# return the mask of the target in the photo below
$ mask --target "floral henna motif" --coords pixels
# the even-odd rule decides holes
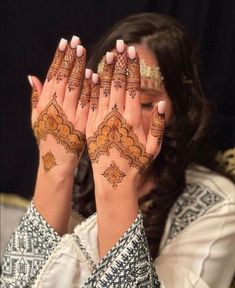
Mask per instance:
[[[84,108],[88,103],[89,105],[90,100],[91,88],[91,79],[87,79],[85,78],[83,82],[82,93],[81,91],[80,101],[79,99],[81,107]]]
[[[32,108],[36,108],[37,106],[37,104],[39,100],[39,94],[37,88],[36,89],[35,85],[33,85],[32,92],[31,100],[32,106]]]
[[[96,84],[92,84],[92,88],[91,91],[92,89],[90,100],[91,110],[94,111],[97,109],[98,109],[99,96],[100,84],[98,83]]]
[[[47,172],[53,168],[53,167],[57,166],[56,160],[52,152],[50,151],[48,152],[44,155],[42,157],[43,164],[45,172]]]
[[[69,78],[74,62],[76,53],[76,49],[69,46],[68,47],[66,53],[59,68],[57,72],[56,79],[58,83],[64,79],[65,79]]]
[[[155,108],[152,115],[151,128],[151,132],[152,136],[156,137],[158,142],[158,145],[160,145],[162,141],[164,132],[165,124],[165,114],[161,114],[157,111],[157,107],[155,107]]]
[[[107,64],[107,63],[104,59],[103,72],[102,70],[101,82],[101,86],[99,86],[103,89],[103,93],[107,98],[110,94],[111,84],[112,81],[113,71],[115,63],[114,60],[111,64]]]
[[[141,174],[150,163],[152,159],[152,155],[146,152],[144,145],[140,143],[138,137],[134,132],[132,127],[128,124],[122,115],[118,112],[117,108],[113,108],[113,110],[106,116],[104,120],[99,126],[97,130],[94,134],[94,136],[88,138],[87,141],[88,149],[91,161],[97,163],[101,155],[110,155],[109,153],[110,149],[114,148],[118,150],[120,154],[120,157],[127,159],[130,166],[138,169]]]
[[[74,89],[79,87],[81,82],[82,82],[84,75],[85,66],[86,60],[85,49],[84,52],[82,56],[80,57],[76,57],[76,58],[73,69],[70,76],[68,83],[68,90],[70,91],[74,90]]]
[[[59,68],[64,57],[65,52],[66,50],[63,51],[58,48],[57,48],[53,61],[50,67],[46,78],[48,82],[54,78],[54,76],[55,78],[58,70],[58,68]]]
[[[118,53],[117,58],[117,59],[114,70],[113,74],[113,78],[112,79],[114,82],[114,86],[117,90],[125,85],[126,81],[126,77],[127,59],[127,54],[126,50],[122,53]]]
[[[80,157],[81,154],[85,145],[85,136],[80,132],[74,129],[73,125],[67,118],[62,109],[58,104],[54,96],[50,101],[46,107],[40,114],[36,122],[34,123],[33,128],[37,140],[39,143],[41,139],[46,140],[48,134],[52,135],[56,140],[56,141],[64,146],[67,152],[73,153]]]
[[[118,166],[116,165],[114,161],[112,161],[109,167],[104,171],[102,175],[106,178],[109,183],[111,183],[112,187],[115,189],[116,189],[118,185],[123,179],[126,175],[126,174],[122,172]]]
[[[140,73],[139,64],[139,60],[140,59],[136,58],[132,60],[130,59],[128,59],[128,65],[127,84],[127,89],[129,92],[130,96],[134,99],[137,94],[140,90]]]

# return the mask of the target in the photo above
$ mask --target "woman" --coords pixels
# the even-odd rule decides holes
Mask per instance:
[[[69,46],[65,40],[61,41],[43,87],[35,76],[30,78],[34,89],[32,100],[32,120],[34,132],[39,144],[40,162],[33,202],[6,249],[2,281],[8,287],[108,287],[229,287],[234,273],[235,253],[235,192],[233,182],[202,166],[209,166],[214,153],[208,149],[211,118],[210,107],[203,94],[199,78],[196,49],[190,37],[183,27],[171,18],[154,14],[138,14],[125,19],[116,25],[98,44],[89,63],[94,71],[98,65],[100,72],[100,82],[96,74],[85,68],[85,51],[77,37],[73,37]],[[84,217],[92,212],[92,193],[94,193],[97,213],[76,227],[73,234],[68,234],[74,170],[80,162],[77,172],[75,206]],[[80,160],[86,142],[89,152]],[[142,222],[142,215],[139,211],[139,201],[143,211],[145,230]],[[88,154],[91,161],[93,177],[89,165]]]

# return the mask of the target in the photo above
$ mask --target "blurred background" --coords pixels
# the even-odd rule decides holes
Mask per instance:
[[[119,20],[131,14],[142,12],[156,12],[170,15],[186,26],[197,38],[201,52],[203,67],[203,81],[205,90],[209,98],[216,102],[219,112],[219,117],[217,125],[217,139],[220,150],[224,151],[235,146],[235,20],[235,0],[161,0],[68,0],[64,1],[58,0],[13,0],[2,0],[1,5],[1,118],[1,160],[0,164],[1,176],[0,186],[1,198],[4,203],[6,195],[15,195],[30,199],[33,193],[38,162],[38,153],[36,144],[32,133],[30,121],[30,86],[27,79],[28,74],[35,75],[43,81],[56,47],[61,37],[69,39],[73,35],[77,35],[82,39],[82,44],[88,48],[88,56],[92,46],[106,30]],[[12,202],[17,202],[19,206],[25,207],[25,202],[20,202],[14,196]]]

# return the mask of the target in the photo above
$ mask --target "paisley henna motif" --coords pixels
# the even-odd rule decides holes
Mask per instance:
[[[37,106],[37,104],[39,100],[39,94],[37,88],[36,89],[35,85],[33,85],[31,98],[32,108],[36,108]]]
[[[75,60],[76,50],[75,48],[70,48],[72,47],[68,46],[66,53],[59,68],[57,72],[56,77],[57,82],[59,82],[65,79],[69,78],[73,65]]]
[[[118,166],[116,165],[114,161],[112,161],[109,167],[104,171],[102,175],[106,178],[109,183],[111,183],[112,187],[115,189],[116,189],[118,185],[123,179],[126,175],[126,174],[122,172]]]
[[[44,155],[42,157],[43,164],[45,172],[47,172],[53,168],[53,167],[57,166],[56,160],[52,152],[50,151],[48,152]]]
[[[128,124],[122,115],[118,112],[117,108],[113,108],[113,110],[106,116],[104,120],[99,126],[97,130],[94,134],[94,136],[88,138],[87,141],[88,149],[91,161],[98,163],[99,159],[101,155],[110,155],[110,149],[115,148],[120,153],[120,157],[127,159],[130,166],[138,169],[141,174],[150,163],[152,159],[152,155],[146,152],[144,145],[140,143],[138,137],[134,132],[132,127]]]
[[[128,65],[127,72],[128,70],[127,79],[127,89],[129,92],[130,96],[134,99],[140,89],[140,73],[139,64],[139,60],[140,59],[136,58],[132,60],[130,59],[128,59]]]
[[[81,94],[80,99],[79,101],[82,108],[84,108],[88,103],[89,105],[90,100],[91,88],[91,79],[87,79],[85,78],[83,82],[83,85]]]
[[[112,79],[114,82],[114,86],[116,89],[117,90],[120,88],[124,87],[126,82],[126,78],[127,60],[127,54],[126,50],[122,53],[118,53],[117,55],[117,59],[114,70]]]
[[[101,82],[101,86],[99,86],[103,89],[103,93],[107,98],[110,94],[111,84],[112,81],[113,71],[115,63],[114,60],[111,64],[107,64],[107,63],[104,59],[103,72],[102,70]]]
[[[158,142],[158,145],[160,145],[162,141],[164,132],[165,124],[165,114],[161,114],[157,111],[157,107],[155,107],[155,109],[153,111],[151,125],[151,132],[152,136],[156,137]]]
[[[84,75],[85,66],[86,60],[86,54],[84,49],[84,52],[82,56],[80,57],[76,57],[76,58],[73,69],[72,70],[68,83],[68,90],[71,91],[80,86],[82,82]]]
[[[64,57],[65,52],[66,50],[63,51],[58,48],[57,48],[53,61],[50,67],[46,78],[48,82],[54,78],[54,76],[55,78],[58,70],[58,68],[59,68]]]
[[[98,109],[99,97],[100,84],[98,83],[96,84],[92,84],[92,88],[91,91],[92,89],[90,100],[90,106],[92,111],[96,111],[94,110]]]
[[[68,120],[66,115],[64,114],[63,110],[58,104],[54,96],[45,108],[40,114],[36,122],[34,123],[33,128],[37,140],[39,143],[41,139],[46,140],[48,134],[52,135],[56,140],[56,141],[64,146],[67,152],[73,153],[80,157],[81,154],[85,145],[85,136],[80,132],[74,129],[73,124]]]

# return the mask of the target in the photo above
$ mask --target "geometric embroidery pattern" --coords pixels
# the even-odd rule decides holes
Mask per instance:
[[[58,234],[42,217],[37,211],[32,201],[28,209],[19,226],[12,236],[5,250],[2,268],[1,283],[0,287],[30,287],[30,286],[37,276],[40,270],[45,263],[48,257],[57,245],[61,238]]]
[[[157,276],[155,269],[152,264],[153,262],[149,253],[148,245],[143,224],[142,214],[140,212],[135,221],[131,226],[116,244],[97,265],[83,287],[94,287],[98,288],[109,287],[117,288],[140,287],[160,287],[160,283]]]
[[[180,196],[172,208],[173,214],[171,215],[172,221],[165,245],[170,243],[174,237],[175,237],[191,223],[197,219],[201,216],[206,213],[206,211],[216,204],[224,200],[222,196],[216,193],[208,187],[201,184],[197,184],[187,183],[184,192]]]

